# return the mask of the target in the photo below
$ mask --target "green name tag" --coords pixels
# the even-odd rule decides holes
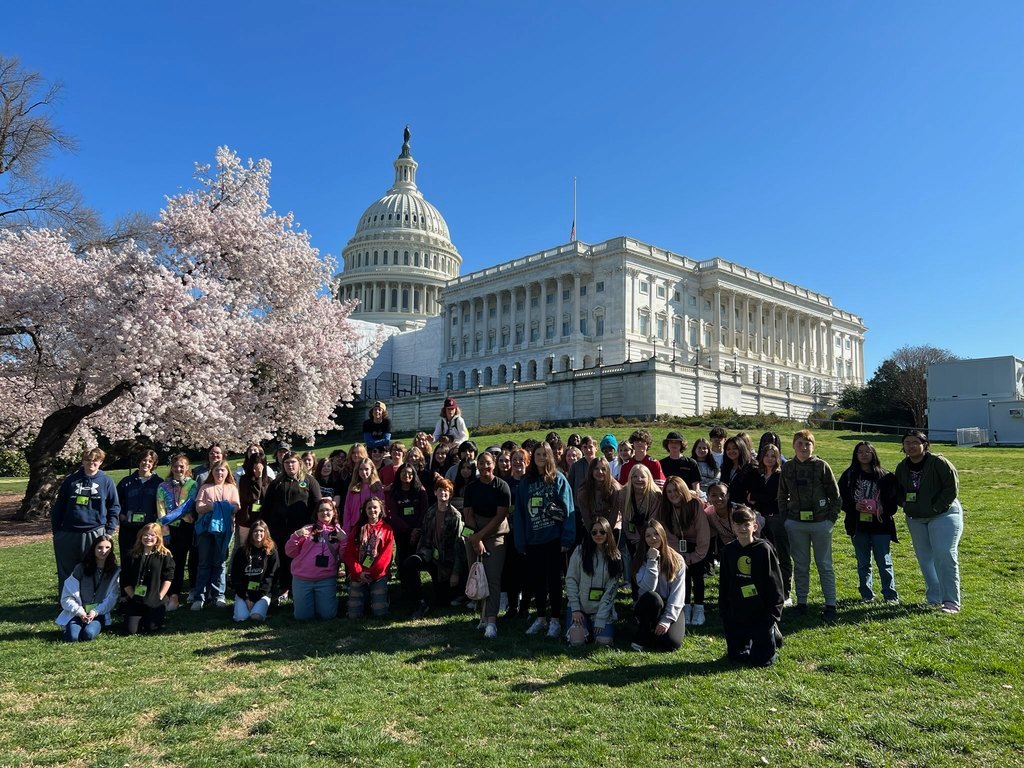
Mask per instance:
[[[416,508],[412,506],[407,506],[403,508],[403,516],[412,516]]]
[[[440,553],[438,548],[434,548],[432,551],[433,558],[436,560],[440,560]]]
[[[917,498],[917,492],[908,492],[906,495],[906,502],[916,502]]]
[[[140,523],[144,522],[144,513],[137,512],[131,514],[130,518],[130,522],[135,523]]]
[[[757,590],[755,585],[749,584],[741,587],[741,593],[744,598],[751,598],[757,596]]]
[[[628,525],[628,532],[631,533],[636,533],[637,530],[635,525],[633,522],[629,522]]]
[[[179,527],[181,523],[181,519],[179,518],[169,524],[169,527]]]
[[[860,522],[866,522],[864,523],[872,522],[874,516],[870,513],[860,513],[859,518]]]
[[[140,597],[146,597],[148,590],[148,586],[140,584],[136,587],[134,591],[134,595]]]
[[[812,510],[801,510],[799,514],[800,514],[800,521],[813,521],[814,514]]]
[[[471,528],[467,526],[463,526],[461,534],[463,538],[468,538],[474,535],[475,531]]]
[[[604,590],[596,588],[589,589],[589,601],[599,601],[603,598]]]
[[[256,513],[260,511],[262,506],[261,502],[254,502],[252,506],[252,513]]]
[[[362,568],[370,568],[373,564],[373,557],[368,555],[363,559],[362,564]]]
[[[88,506],[90,503],[90,496],[78,495],[75,500],[76,505],[83,506]]]
[[[260,581],[249,581],[247,585],[247,590],[252,591],[256,591],[260,589]]]
[[[543,504],[543,497],[531,497],[530,502],[530,508],[540,508]]]
[[[88,613],[94,610],[95,609],[97,604],[93,603],[88,603],[83,606],[83,607],[86,613]]]

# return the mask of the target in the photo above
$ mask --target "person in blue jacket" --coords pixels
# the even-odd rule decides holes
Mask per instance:
[[[51,523],[57,571],[57,589],[60,594],[65,582],[76,566],[83,562],[94,541],[104,534],[112,536],[117,529],[120,506],[115,485],[111,478],[99,469],[106,455],[101,449],[93,448],[83,452],[81,467],[64,479],[51,511]]]
[[[139,457],[137,471],[128,475],[117,484],[116,489],[121,509],[119,516],[120,523],[118,536],[119,540],[120,562],[126,562],[139,532],[144,525],[157,521],[157,493],[163,480],[155,472],[158,462],[157,453],[152,450],[145,450]]]
[[[540,442],[533,448],[530,466],[517,486],[513,523],[515,546],[526,555],[528,575],[532,577],[538,616],[528,629],[526,634],[537,634],[546,630],[548,637],[557,638],[561,633],[560,617],[563,610],[561,577],[565,554],[575,545],[575,510],[569,481],[558,470],[552,450],[546,442]]]

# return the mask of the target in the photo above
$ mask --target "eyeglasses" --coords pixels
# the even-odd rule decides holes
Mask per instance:
[[[591,536],[593,537],[606,535],[605,531],[601,529],[597,529],[599,530],[595,530],[591,531]]]

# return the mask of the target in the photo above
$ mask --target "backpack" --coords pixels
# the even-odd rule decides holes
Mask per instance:
[[[489,595],[489,587],[487,578],[482,561],[479,559],[470,566],[467,578],[465,594],[468,599],[474,601],[487,599]]]

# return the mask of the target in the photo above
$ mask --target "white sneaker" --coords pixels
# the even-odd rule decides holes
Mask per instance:
[[[784,602],[784,604],[783,604],[785,608],[790,608],[794,605],[793,601],[791,597],[787,597]]]
[[[688,604],[683,607],[683,615],[685,624],[691,624],[692,608],[694,607]]]
[[[492,639],[497,637],[497,629],[496,624],[492,623],[487,623],[484,633],[484,637],[488,639]]]
[[[499,608],[499,614],[503,614],[507,612],[508,608],[508,595],[505,591],[500,593]]]
[[[478,631],[483,630],[488,626],[486,620],[482,618],[481,618],[479,622],[476,627]]]
[[[690,623],[694,626],[701,626],[705,624],[705,613],[703,605],[694,605],[692,609],[692,619]]]
[[[539,633],[548,629],[549,623],[548,618],[538,617],[531,625],[526,632],[527,635],[534,635]]]
[[[561,626],[559,621],[555,619],[551,619],[549,623],[547,633],[547,637],[552,638],[558,638],[561,633]]]

